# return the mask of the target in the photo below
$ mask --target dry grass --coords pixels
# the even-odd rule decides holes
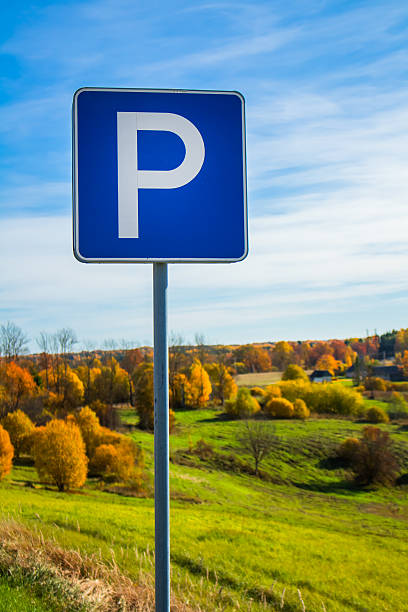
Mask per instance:
[[[45,540],[41,532],[34,532],[13,520],[0,522],[0,574],[9,577],[12,582],[22,584],[30,588],[55,607],[64,611],[123,612],[154,611],[154,587],[152,575],[146,574],[140,571],[137,585],[119,570],[112,551],[112,561],[108,564],[98,555],[85,555],[73,550],[64,550],[53,540]],[[193,608],[173,598],[171,612],[194,612]]]
[[[244,386],[250,387],[254,386],[258,386],[263,387],[280,381],[282,376],[282,371],[276,371],[274,372],[250,373],[236,375],[234,378],[236,383],[239,387]]]

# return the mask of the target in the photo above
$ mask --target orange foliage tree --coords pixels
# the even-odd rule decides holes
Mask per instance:
[[[38,428],[33,436],[32,450],[36,468],[40,478],[54,483],[60,492],[83,486],[86,481],[88,460],[86,456],[84,443],[79,428],[76,424],[58,419],[53,419],[46,426]]]
[[[31,441],[31,435],[35,428],[33,423],[29,417],[25,413],[20,410],[16,411],[8,414],[2,421],[3,426],[9,434],[11,442],[14,448],[16,458],[18,458],[21,452],[29,452]]]
[[[7,431],[0,425],[0,481],[11,471],[12,465],[12,461],[14,453],[14,449],[10,441],[10,437]]]
[[[37,387],[29,371],[13,362],[1,364],[0,371],[0,384],[3,388],[1,403],[1,412],[3,416],[10,412],[16,410],[24,399],[36,393]]]
[[[333,376],[335,371],[339,366],[339,362],[330,354],[324,354],[326,355],[321,356],[317,362],[316,365],[316,369],[329,371]]]
[[[271,360],[268,352],[262,348],[250,344],[246,345],[243,345],[234,351],[233,356],[234,361],[243,363],[247,372],[263,372],[271,369]]]

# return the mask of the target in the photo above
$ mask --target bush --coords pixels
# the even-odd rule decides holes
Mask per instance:
[[[304,420],[310,416],[310,412],[306,405],[306,403],[301,399],[296,399],[293,404],[294,411],[293,414],[293,418]]]
[[[384,432],[378,427],[368,426],[364,428],[362,437],[358,448],[352,458],[351,464],[355,475],[356,483],[363,486],[374,484],[383,485],[389,485],[395,482],[398,472],[398,464],[393,451],[393,444],[388,432]]]
[[[15,457],[19,458],[21,452],[29,452],[31,444],[31,437],[30,437],[34,430],[34,425],[30,418],[25,413],[20,410],[8,414],[2,421],[3,426],[9,434],[11,442],[14,448]]]
[[[250,390],[251,395],[253,396],[262,398],[266,396],[266,390],[258,386],[255,386],[250,389]]]
[[[390,403],[388,411],[389,416],[393,419],[401,419],[408,418],[408,404],[401,393],[393,392],[391,396]]]
[[[336,384],[318,385],[320,384],[311,384],[307,390],[303,398],[311,411],[323,414],[337,414],[347,416],[358,416],[362,414],[364,410],[363,405],[363,400],[360,394],[353,389]]]
[[[192,454],[197,455],[201,459],[206,460],[211,459],[214,455],[214,449],[212,445],[208,443],[202,438],[198,440],[195,446],[192,450]]]
[[[288,400],[293,403],[297,399],[303,399],[309,406],[309,404],[306,398],[309,391],[312,387],[312,385],[310,382],[301,380],[293,380],[291,381],[283,381],[279,383],[280,395],[284,398]]]
[[[86,456],[84,443],[79,428],[76,424],[57,419],[53,419],[45,426],[36,429],[33,438],[32,450],[36,468],[40,478],[53,482],[60,492],[83,486],[86,480],[88,460]]]
[[[265,391],[264,395],[267,401],[274,398],[277,397],[282,397],[282,393],[281,389],[279,385],[267,385],[269,386],[265,387]]]
[[[366,420],[371,423],[387,423],[389,422],[389,418],[387,414],[381,407],[377,406],[373,406],[367,410],[366,415]]]
[[[355,456],[360,447],[360,440],[354,437],[350,437],[343,441],[338,448],[337,453],[338,457],[343,460],[348,464],[352,463]]]
[[[122,436],[119,444],[102,444],[96,448],[90,466],[93,474],[100,476],[106,479],[124,481],[135,480],[135,470],[141,473],[144,465],[144,458],[143,451],[130,439]]]
[[[304,370],[299,366],[295,364],[289,364],[284,372],[282,376],[282,381],[293,380],[302,380],[308,382],[309,380],[308,376]]]
[[[270,417],[277,418],[292,418],[294,415],[294,407],[293,403],[288,400],[284,398],[272,398],[265,404],[264,409],[265,414]]]
[[[225,412],[229,415],[238,418],[247,418],[255,414],[260,411],[260,406],[258,401],[251,394],[248,388],[242,386],[235,397],[225,402]]]
[[[380,391],[386,391],[387,389],[387,385],[385,380],[379,377],[367,377],[364,382],[364,386],[366,390],[373,391],[377,390]]]
[[[12,461],[14,453],[14,449],[10,441],[10,437],[8,432],[0,425],[0,480],[3,480],[6,475],[11,472],[12,465]]]

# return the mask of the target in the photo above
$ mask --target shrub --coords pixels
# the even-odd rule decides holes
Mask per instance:
[[[395,482],[398,472],[398,464],[393,451],[393,444],[389,434],[374,426],[368,426],[364,428],[362,437],[358,448],[352,459],[352,467],[355,473],[355,479],[357,483],[364,486],[374,484],[385,485],[389,485]]]
[[[101,476],[105,478],[116,480],[127,481],[131,479],[135,480],[135,471],[142,471],[144,464],[144,458],[143,451],[130,439],[122,436],[119,444],[102,444],[96,448],[90,466],[93,474]]]
[[[320,384],[311,384],[309,388],[305,390],[305,394],[303,398],[310,410],[314,412],[326,414],[337,414],[347,416],[360,416],[363,412],[363,400],[360,394],[353,389],[336,384],[318,385]]]
[[[19,458],[21,452],[29,452],[31,444],[31,435],[34,430],[34,425],[29,417],[25,413],[18,409],[17,411],[10,413],[4,418],[2,423],[4,428],[8,433],[10,437],[10,440],[14,448],[15,457]]]
[[[293,403],[296,399],[303,399],[309,406],[309,404],[306,398],[308,391],[312,388],[312,384],[309,382],[301,380],[289,380],[287,381],[283,381],[279,383],[279,387],[280,391],[282,397]],[[317,385],[315,386],[321,387]]]
[[[359,448],[361,443],[357,438],[351,437],[343,441],[338,447],[337,452],[338,457],[342,459],[349,464],[351,464],[355,455]]]
[[[259,397],[261,398],[265,396],[266,396],[266,390],[258,386],[255,386],[250,389],[250,391],[251,395],[255,397]]]
[[[242,386],[235,397],[225,402],[225,410],[228,415],[238,418],[247,418],[255,414],[260,411],[260,406],[258,401],[251,394],[248,388]]]
[[[275,398],[279,398],[282,397],[281,387],[277,384],[272,384],[270,385],[269,385],[265,388],[264,393],[263,399],[265,400],[265,403],[271,399]]]
[[[306,405],[306,404],[303,400],[299,398],[294,401],[293,406],[294,410],[293,414],[293,418],[304,420],[310,416],[310,412]]]
[[[374,391],[375,390],[382,391],[386,391],[387,389],[387,385],[385,380],[379,377],[367,377],[364,382],[364,386],[366,390]]]
[[[389,409],[388,410],[389,416],[393,419],[399,419],[408,418],[408,404],[401,393],[393,392],[391,396]]]
[[[294,416],[294,407],[293,403],[288,400],[284,398],[272,398],[265,404],[264,409],[265,414],[270,417],[279,418],[290,418]]]
[[[299,366],[295,364],[289,364],[284,372],[282,376],[282,381],[293,380],[302,380],[308,382],[309,380],[308,376],[304,370]]]
[[[195,446],[192,450],[192,453],[205,460],[210,459],[214,456],[214,449],[212,445],[208,443],[202,438],[198,440]]]
[[[381,407],[377,406],[372,406],[367,410],[366,415],[366,420],[371,423],[389,423],[389,418],[387,414]]]
[[[34,434],[32,450],[36,468],[40,478],[53,482],[60,492],[83,486],[86,480],[88,460],[86,456],[84,443],[79,428],[76,424],[57,419],[53,419],[45,426],[37,429]]]
[[[10,441],[10,437],[8,432],[0,425],[0,480],[3,480],[6,475],[11,472],[12,465],[12,461],[14,453],[14,449]]]

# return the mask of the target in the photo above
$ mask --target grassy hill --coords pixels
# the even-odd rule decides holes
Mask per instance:
[[[408,552],[408,488],[405,484],[391,489],[361,490],[352,487],[345,471],[332,457],[339,442],[350,435],[358,436],[365,424],[337,419],[313,419],[307,422],[287,421],[268,422],[279,438],[273,452],[261,467],[263,478],[254,478],[251,458],[243,452],[237,439],[242,423],[223,419],[216,409],[178,411],[176,431],[171,435],[171,542],[172,584],[179,610],[226,611],[246,610],[369,611],[402,611],[408,608],[408,588],[405,571]],[[1,516],[11,517],[65,549],[77,549],[84,555],[98,554],[110,567],[115,566],[126,575],[152,589],[154,537],[154,502],[151,496],[139,498],[102,491],[98,482],[90,480],[82,491],[72,494],[59,493],[36,484],[37,477],[33,467],[20,464],[0,486]],[[408,429],[400,425],[382,425],[394,438],[403,473],[408,471]],[[144,447],[148,472],[153,473],[153,435],[136,430],[130,434]],[[19,604],[18,610],[54,610],[52,597],[45,606],[41,598],[34,604]],[[23,581],[18,596],[32,598],[30,584]],[[210,451],[196,454],[195,450],[201,438],[210,446]],[[122,411],[123,421],[137,422],[132,411]],[[9,588],[4,569],[0,585],[0,594]],[[0,610],[16,609],[6,603]]]

